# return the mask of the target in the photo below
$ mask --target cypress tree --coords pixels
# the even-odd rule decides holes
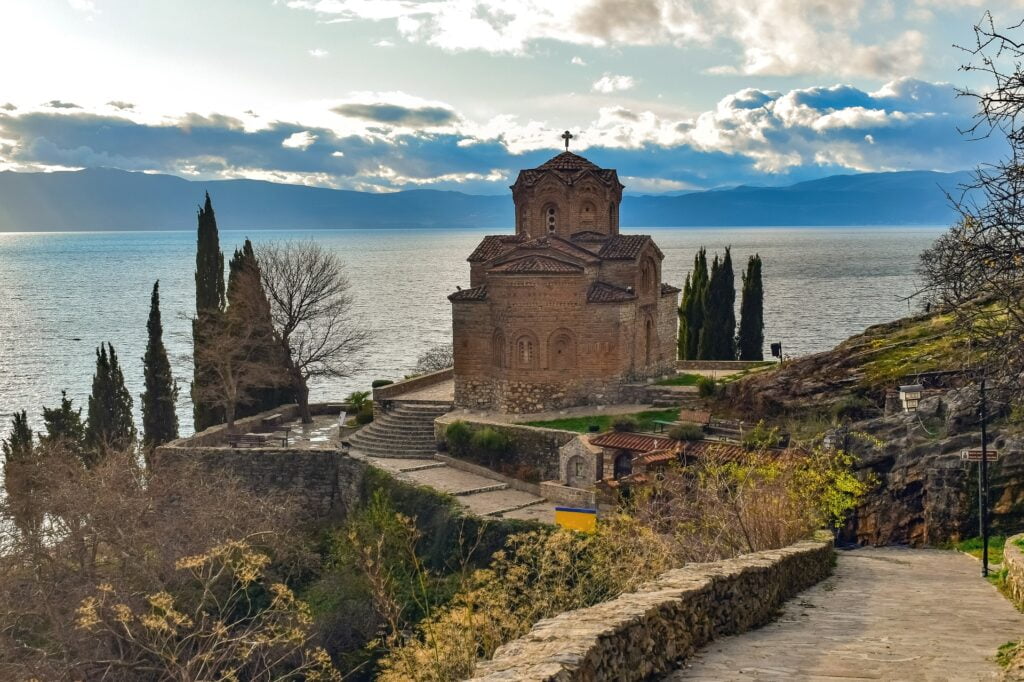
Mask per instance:
[[[0,449],[4,454],[3,471],[3,479],[8,508],[12,515],[15,526],[26,534],[38,528],[41,518],[38,507],[38,497],[37,492],[40,486],[41,477],[35,464],[32,432],[28,424],[26,411],[12,414],[11,432],[8,437],[0,442]]]
[[[708,360],[731,360],[736,358],[735,339],[735,314],[734,309],[735,291],[730,251],[727,247],[724,259],[720,260],[716,254],[712,267],[703,308],[704,316],[698,347],[698,358]]]
[[[66,391],[62,391],[61,406],[57,408],[42,407],[44,425],[46,433],[39,433],[40,443],[46,445],[60,445],[69,451],[80,459],[85,460],[85,425],[82,420],[80,407],[77,411],[73,407],[73,401],[67,398]]]
[[[692,295],[691,277],[689,272],[686,278],[678,311],[679,325],[678,324],[677,353],[678,360],[685,360],[689,359],[688,346],[688,320],[687,313],[690,299]]]
[[[689,279],[690,283],[690,291],[688,296],[685,292],[681,303],[682,315],[686,322],[680,326],[685,327],[686,335],[685,339],[680,338],[681,350],[684,354],[682,359],[694,360],[698,358],[699,341],[701,331],[704,321],[704,310],[709,280],[706,249],[702,246],[695,256],[692,275]]]
[[[143,362],[145,390],[140,396],[143,422],[143,443],[149,449],[178,438],[178,421],[175,409],[179,389],[173,378],[167,352],[162,339],[162,324],[159,303],[159,280],[154,284],[151,296],[151,306],[147,324],[148,340]]]
[[[738,337],[739,355],[739,360],[763,360],[763,302],[762,263],[758,254],[749,258],[746,271],[743,276],[743,284],[741,304],[741,319]]]
[[[199,209],[198,220],[195,282],[196,286],[196,316],[193,322],[193,338],[194,350],[203,343],[204,330],[214,325],[222,325],[225,306],[224,259],[219,243],[219,235],[211,200],[207,192],[205,199],[205,205]],[[222,411],[199,400],[195,385],[204,385],[209,382],[209,369],[194,361],[193,391],[192,395],[195,431],[200,431],[223,421]],[[194,357],[201,354],[194,352]]]
[[[86,455],[85,463],[89,467],[110,450],[126,450],[135,444],[136,433],[131,412],[133,400],[124,383],[124,378],[113,346],[108,343],[99,347],[96,352],[97,356],[96,372],[93,379],[92,392],[88,400],[86,435],[86,443],[90,450]]]
[[[235,314],[245,315],[249,318],[244,325],[238,325],[246,330],[247,338],[246,343],[252,343],[254,338],[264,347],[255,353],[254,361],[263,362],[285,368],[286,360],[274,330],[269,302],[262,284],[260,268],[251,242],[247,237],[241,249],[236,249],[229,263],[229,274],[227,288],[227,316],[230,320]],[[253,390],[254,401],[237,407],[236,418],[252,415],[288,403],[295,402],[294,393],[288,386],[267,386]]]
[[[31,459],[33,450],[33,436],[27,420],[27,412],[23,411],[12,415],[11,430],[9,437],[0,442],[0,447],[4,455],[6,465],[19,462],[24,462]]]

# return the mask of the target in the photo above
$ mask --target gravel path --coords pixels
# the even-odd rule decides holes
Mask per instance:
[[[665,680],[843,680],[958,681],[998,679],[999,669],[993,658],[1000,644],[1024,637],[1024,617],[995,588],[980,577],[980,563],[967,556],[951,551],[886,548],[865,548],[838,552],[838,564],[833,576],[789,601],[777,621],[755,631],[715,641],[690,660],[686,668],[669,675]]]

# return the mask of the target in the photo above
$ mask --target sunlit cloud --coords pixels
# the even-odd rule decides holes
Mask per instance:
[[[603,93],[610,93],[632,89],[635,85],[635,80],[631,76],[604,74],[601,78],[594,82],[592,86],[592,91]]]

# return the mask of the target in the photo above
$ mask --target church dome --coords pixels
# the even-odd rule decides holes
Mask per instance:
[[[566,151],[557,155],[537,168],[540,170],[574,171],[585,170],[599,170],[598,166],[585,158],[571,152]]]

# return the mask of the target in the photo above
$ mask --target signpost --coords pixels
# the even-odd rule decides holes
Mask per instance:
[[[976,448],[968,450],[961,450],[961,460],[971,462],[979,462],[982,460],[983,452],[981,448]],[[998,461],[999,455],[998,451],[993,450],[989,450],[983,454],[987,459],[988,462]]]

